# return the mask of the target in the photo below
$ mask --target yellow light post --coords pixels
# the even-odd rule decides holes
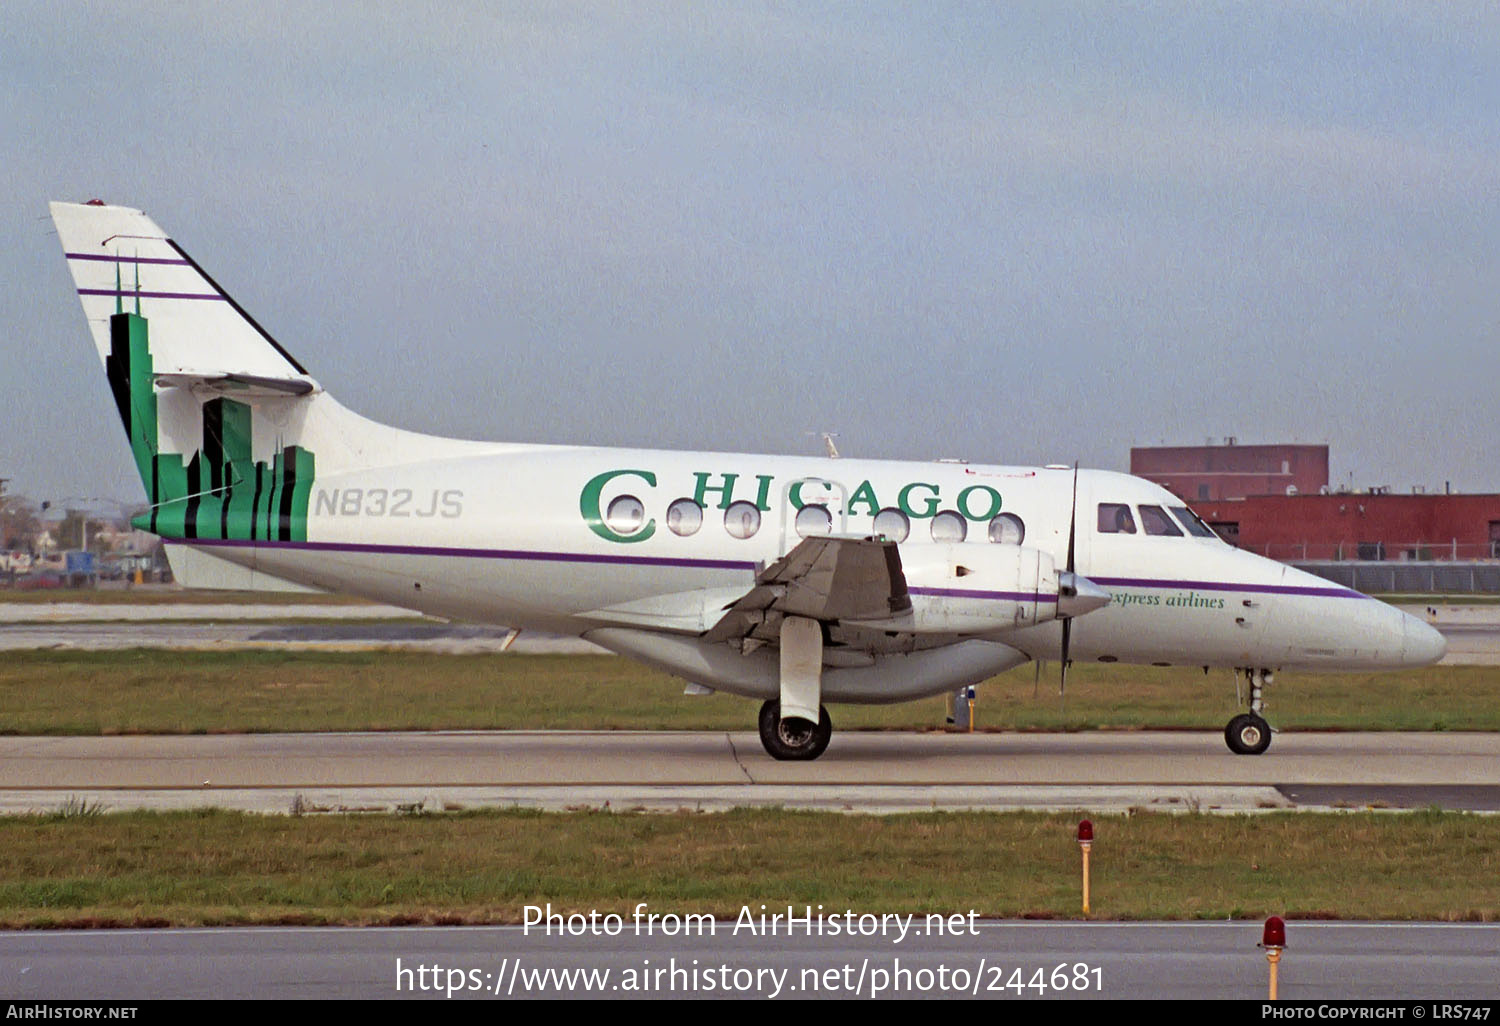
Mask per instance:
[[[1082,910],[1084,914],[1088,914],[1090,910],[1090,851],[1093,839],[1093,827],[1091,821],[1085,819],[1079,823],[1077,837],[1082,854]]]

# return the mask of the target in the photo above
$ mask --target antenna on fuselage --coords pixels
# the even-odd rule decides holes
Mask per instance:
[[[830,432],[826,431],[816,432],[809,431],[807,435],[820,437],[825,445],[826,455],[831,459],[840,459],[841,455],[833,440],[839,436],[839,432]]]

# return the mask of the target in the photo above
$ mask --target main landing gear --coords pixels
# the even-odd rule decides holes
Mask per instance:
[[[759,715],[759,732],[765,750],[775,759],[785,761],[806,761],[818,758],[828,746],[832,731],[831,719],[825,707],[819,705],[819,721],[815,724],[809,720],[798,717],[781,718],[779,701],[769,700],[762,705]]]
[[[758,720],[760,736],[766,750],[774,759],[786,761],[806,761],[818,758],[828,746],[832,731],[831,719],[821,700],[821,684],[824,636],[822,623],[810,618],[787,615],[780,624],[779,699],[767,701],[762,705]]]
[[[1245,755],[1259,755],[1268,749],[1272,738],[1271,727],[1261,714],[1264,707],[1263,688],[1273,683],[1273,675],[1270,670],[1243,668],[1242,671],[1249,686],[1249,712],[1238,715],[1231,719],[1225,729],[1225,740],[1230,750],[1236,754]]]

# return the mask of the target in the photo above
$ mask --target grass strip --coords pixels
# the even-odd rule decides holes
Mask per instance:
[[[683,697],[682,681],[614,656],[496,654],[453,655],[394,650],[349,652],[143,649],[102,652],[28,650],[0,653],[0,732],[26,734],[180,733],[437,729],[753,729],[756,703],[732,696]],[[1070,673],[1065,713],[1059,704],[1054,663],[1038,684],[1031,667],[1018,668],[980,686],[976,718],[981,729],[1220,728],[1237,711],[1231,674],[1190,668],[1076,666]],[[1500,730],[1500,667],[1451,666],[1382,674],[1281,674],[1268,692],[1270,719],[1282,729],[1421,730]],[[942,698],[890,706],[832,706],[836,729],[932,729],[945,721]]]
[[[767,810],[677,814],[487,812],[404,815],[272,817],[216,811],[95,815],[75,813],[0,819],[0,927],[259,924],[498,923],[521,921],[524,905],[552,903],[554,911],[629,915],[644,900],[653,912],[737,917],[742,907],[824,906],[825,911],[939,913],[976,911],[988,918],[1080,918],[1076,815],[953,813],[870,816]],[[1144,815],[1096,819],[1091,919],[1259,919],[1270,914],[1304,918],[1481,921],[1500,919],[1500,818],[1434,811],[1411,814]]]

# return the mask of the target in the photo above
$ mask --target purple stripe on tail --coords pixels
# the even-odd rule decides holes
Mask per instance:
[[[157,258],[66,252],[65,258],[72,260],[158,265],[191,266],[187,261],[175,258]]]
[[[138,291],[115,289],[93,289],[79,288],[78,295],[84,295],[134,298],[196,300],[226,301],[226,297],[216,294],[173,293],[165,292]]]

